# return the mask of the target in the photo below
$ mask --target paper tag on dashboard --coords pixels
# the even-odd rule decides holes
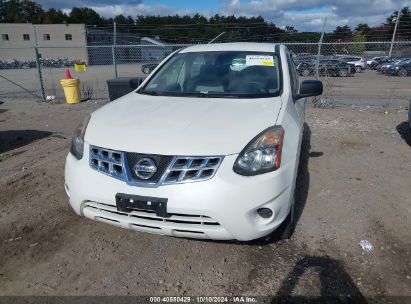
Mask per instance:
[[[264,66],[274,66],[274,61],[273,56],[265,55],[246,55],[246,65],[250,65],[251,66],[255,65]]]

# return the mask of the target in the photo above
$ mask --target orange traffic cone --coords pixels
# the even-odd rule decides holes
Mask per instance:
[[[65,73],[65,78],[68,79],[72,79],[72,77],[70,71],[67,69]]]

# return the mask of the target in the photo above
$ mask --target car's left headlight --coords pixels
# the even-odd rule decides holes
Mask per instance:
[[[259,134],[244,148],[237,158],[234,164],[233,169],[235,172],[241,175],[249,176],[261,174],[277,170],[280,166],[284,134],[284,129],[280,126],[274,126],[265,130]]]
[[[84,121],[79,124],[73,135],[72,141],[71,143],[70,152],[79,160],[83,157],[84,147],[84,137],[88,123],[89,123],[91,117],[89,114]]]

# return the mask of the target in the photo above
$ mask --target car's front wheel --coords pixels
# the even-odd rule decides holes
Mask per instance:
[[[348,73],[349,72],[345,69],[340,69],[338,73],[340,77],[347,77]]]
[[[144,69],[143,67],[143,73],[145,74],[149,74],[151,71],[149,67],[145,67]]]
[[[408,74],[408,73],[406,69],[401,69],[398,71],[398,75],[402,77],[409,75]]]
[[[308,69],[304,69],[301,74],[303,77],[308,77],[310,74],[310,70]]]
[[[358,73],[362,72],[362,70],[361,66],[356,66],[355,69],[356,73]]]

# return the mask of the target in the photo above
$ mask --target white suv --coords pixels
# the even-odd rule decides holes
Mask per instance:
[[[359,73],[363,71],[367,66],[367,62],[364,58],[356,56],[344,56],[339,59],[349,64],[351,64],[355,65],[355,69],[356,73]]]
[[[281,225],[281,238],[290,237],[293,227],[294,194],[303,128],[306,97],[322,94],[322,83],[318,81],[304,81],[300,84],[298,76],[288,50],[284,45],[245,43],[228,43],[192,46],[175,52],[165,59],[136,90],[97,110],[80,125],[74,135],[65,168],[65,187],[72,207],[77,214],[91,219],[134,230],[180,237],[212,239],[236,239],[242,241],[255,239],[268,235]]]

